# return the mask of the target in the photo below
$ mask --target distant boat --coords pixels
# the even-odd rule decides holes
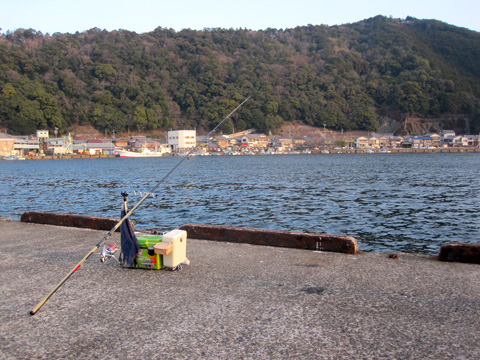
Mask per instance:
[[[163,156],[167,153],[169,153],[166,151],[154,151],[147,149],[141,149],[141,150],[137,152],[117,149],[116,151],[120,157],[159,157]]]
[[[3,157],[3,160],[27,160],[25,159],[27,158],[16,155],[10,155],[12,156]]]

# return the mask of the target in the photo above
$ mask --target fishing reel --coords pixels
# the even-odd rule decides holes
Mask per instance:
[[[109,245],[104,245],[101,253],[101,257],[100,259],[103,264],[108,258],[113,258],[118,262],[120,261],[115,257],[115,253],[120,250],[115,244],[107,244]]]

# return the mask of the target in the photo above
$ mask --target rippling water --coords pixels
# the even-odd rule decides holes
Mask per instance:
[[[479,200],[479,186],[480,153],[446,154],[353,154],[266,156],[230,156],[194,157],[185,161],[155,192],[156,197],[147,199],[131,217],[140,229],[168,230],[186,223],[200,223],[351,235],[357,238],[361,251],[399,251],[431,254],[437,253],[441,245],[450,241],[475,242],[480,241]],[[128,191],[130,207],[142,198],[134,195],[133,191],[147,192],[181,160],[181,158],[162,158],[140,159],[115,158],[103,159],[0,161],[0,215],[18,219],[25,210],[68,212],[92,215],[119,217],[123,191]]]

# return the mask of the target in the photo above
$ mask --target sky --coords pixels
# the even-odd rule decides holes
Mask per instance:
[[[404,18],[410,16],[420,19],[433,19],[480,32],[480,1],[476,0],[331,0],[238,0],[234,1],[220,0],[54,0],[0,0],[0,24],[1,32],[14,31],[20,28],[37,30],[45,34],[82,32],[95,27],[109,31],[122,29],[142,33],[153,31],[157,27],[170,28],[178,31],[185,29],[202,30],[206,28],[246,29],[259,30],[270,28],[284,29],[307,25],[337,25],[356,22],[378,15],[391,16],[395,18]]]

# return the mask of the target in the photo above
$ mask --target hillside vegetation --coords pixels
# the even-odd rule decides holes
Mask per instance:
[[[175,31],[161,27],[143,35],[123,30],[109,32],[94,28],[83,33],[46,35],[31,29],[22,29],[0,36],[0,126],[12,133],[30,134],[39,128],[59,129],[63,134],[74,125],[91,125],[103,133],[122,132],[127,130],[144,132],[182,128],[195,128],[200,131],[208,130],[248,95],[252,99],[223,126],[224,133],[255,127],[259,132],[276,131],[286,120],[333,130],[378,130],[380,117],[400,121],[406,117],[435,118],[454,114],[466,117],[472,133],[480,131],[480,34],[433,20],[392,19],[379,16],[361,22],[339,26],[305,26],[292,29],[267,29],[263,31],[215,29]]]

